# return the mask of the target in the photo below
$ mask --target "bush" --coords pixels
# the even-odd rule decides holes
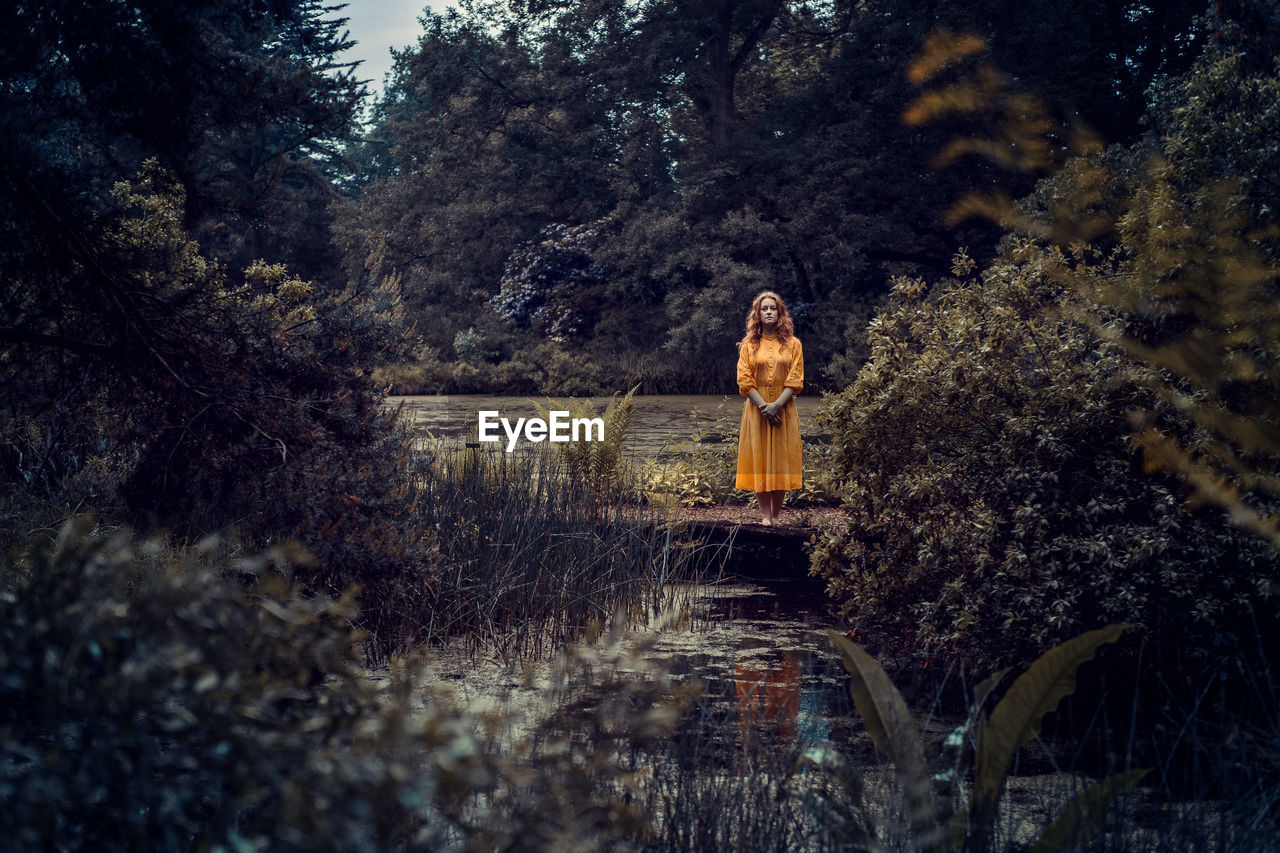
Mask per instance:
[[[372,375],[375,386],[389,389],[392,394],[409,395],[465,394],[472,393],[495,394],[540,394],[556,396],[591,396],[607,393],[608,381],[605,369],[586,353],[569,351],[558,342],[548,340],[533,343],[526,348],[518,348],[505,360],[496,363],[474,360],[443,362],[432,351],[420,361],[377,368]]]
[[[607,272],[593,256],[593,245],[599,237],[600,222],[570,227],[562,224],[546,226],[536,239],[518,248],[507,261],[500,284],[500,292],[490,299],[489,305],[511,325],[531,329],[539,335],[558,341],[573,339],[589,331],[604,301],[603,291]]]
[[[404,614],[419,606],[432,581],[433,534],[413,514],[417,495],[409,464],[412,439],[367,374],[404,347],[408,333],[395,279],[354,281],[341,296],[317,300],[310,286],[279,265],[257,262],[236,276],[204,257],[183,226],[184,188],[152,161],[134,180],[114,187],[116,210],[77,246],[86,279],[78,287],[101,287],[101,311],[67,310],[51,346],[6,343],[0,355],[0,374],[9,393],[0,401],[0,479],[33,497],[72,506],[87,505],[141,528],[165,527],[188,539],[234,528],[247,542],[260,545],[300,538],[318,559],[295,570],[311,589],[335,596],[353,584],[362,585],[363,621],[375,633],[383,653],[405,638]]]
[[[323,850],[624,849],[650,832],[642,800],[630,795],[636,751],[666,735],[687,695],[618,630],[557,660],[549,688],[516,719],[458,711],[447,695],[418,680],[411,660],[377,678],[360,665],[352,600],[315,599],[288,585],[267,566],[304,557],[286,550],[237,559],[213,542],[176,554],[151,541],[133,545],[125,532],[104,540],[84,520],[64,528],[53,547],[36,547],[0,572],[0,850],[183,849],[301,851]]]
[[[420,830],[441,841],[448,826],[436,802],[448,785],[467,785],[472,761],[459,734],[437,728],[437,773],[421,773],[428,742],[405,715],[404,695],[388,704],[358,666],[354,636],[346,625],[357,613],[350,598],[335,601],[305,597],[264,568],[290,555],[232,561],[214,545],[164,559],[156,542],[131,547],[127,533],[97,541],[84,521],[65,527],[53,548],[33,551],[27,571],[6,565],[0,612],[0,706],[5,709],[0,739],[3,755],[3,844],[25,849],[363,849],[413,843]],[[221,572],[259,580],[246,588]]]
[[[1133,622],[1145,627],[1165,663],[1188,655],[1206,656],[1230,641],[1273,562],[1265,547],[1223,524],[1219,513],[1185,509],[1175,484],[1139,474],[1124,413],[1135,407],[1161,409],[1158,399],[1133,385],[1138,367],[1069,313],[1077,292],[1063,281],[1089,267],[1099,276],[1111,261],[1084,251],[1068,253],[1022,241],[980,276],[941,286],[930,296],[922,280],[896,280],[892,305],[870,324],[871,358],[851,387],[828,399],[818,419],[833,436],[836,477],[845,489],[850,528],[828,533],[813,554],[813,570],[871,643],[888,641],[920,660],[940,657],[984,669],[1022,662],[1076,634],[1106,623]],[[960,256],[956,273],[968,274],[972,263]]]

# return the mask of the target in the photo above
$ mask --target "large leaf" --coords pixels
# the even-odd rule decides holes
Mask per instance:
[[[894,762],[898,780],[905,794],[908,816],[912,833],[923,849],[941,849],[945,823],[937,798],[933,792],[919,732],[901,695],[882,668],[866,651],[838,632],[827,630],[832,642],[841,652],[844,667],[851,675],[850,694],[874,744]]]
[[[1045,831],[1032,849],[1031,853],[1060,853],[1074,848],[1091,840],[1101,825],[1104,815],[1118,797],[1132,790],[1149,771],[1148,769],[1135,769],[1119,774],[1115,774],[1085,789],[1065,807],[1058,817]]]
[[[1013,684],[994,710],[987,724],[979,731],[972,813],[979,838],[983,837],[1000,795],[1013,756],[1017,749],[1038,735],[1045,715],[1055,710],[1061,700],[1074,691],[1076,672],[1081,665],[1094,657],[1098,648],[1117,639],[1129,625],[1113,625],[1082,634],[1048,651],[1033,663]]]

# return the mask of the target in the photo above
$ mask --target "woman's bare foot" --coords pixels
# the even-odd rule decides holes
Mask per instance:
[[[771,519],[767,518],[762,518],[760,524],[763,526],[772,526],[773,523]]]

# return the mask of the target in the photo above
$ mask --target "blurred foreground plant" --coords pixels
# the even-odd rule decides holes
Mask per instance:
[[[1086,633],[1046,652],[1015,680],[988,716],[983,706],[1008,670],[997,672],[978,685],[966,721],[947,737],[937,772],[931,776],[920,734],[902,697],[879,664],[859,646],[834,630],[828,633],[852,679],[850,693],[872,741],[895,765],[913,849],[933,851],[983,851],[991,849],[993,829],[1015,751],[1039,735],[1043,718],[1075,690],[1075,672],[1105,644],[1114,642],[1128,626],[1114,625]],[[870,851],[887,850],[863,800],[863,779],[846,758],[829,747],[813,747],[798,760],[790,792],[805,803],[821,828],[827,843],[838,848]],[[1099,830],[1106,812],[1115,799],[1133,788],[1148,771],[1132,769],[1109,777],[1079,793],[1041,834],[1032,849],[1038,853],[1071,849],[1091,839]],[[822,772],[822,782],[815,784],[800,772],[811,766]]]
[[[1280,546],[1280,266],[1280,64],[1272,51],[1280,17],[1274,5],[1250,0],[1202,19],[1204,47],[1189,72],[1153,84],[1145,122],[1156,134],[1132,146],[1106,148],[1084,128],[1072,128],[1067,145],[1038,98],[1014,91],[1007,80],[984,65],[970,70],[950,86],[935,79],[941,69],[959,65],[984,46],[980,39],[935,35],[913,67],[916,81],[933,83],[906,112],[905,121],[919,125],[951,113],[997,112],[1003,118],[989,129],[990,138],[958,139],[942,153],[938,166],[969,152],[1025,172],[1045,169],[1057,155],[1070,155],[1062,169],[1017,206],[1009,198],[971,195],[952,208],[952,221],[972,216],[995,219],[1011,231],[1071,256],[1087,248],[1112,255],[1110,269],[1069,263],[1045,271],[1086,300],[1076,311],[1097,333],[1152,369],[1136,376],[1178,414],[1205,433],[1194,437],[1165,413],[1148,409],[1131,412],[1136,444],[1144,453],[1148,473],[1166,470],[1186,482],[1196,503],[1220,506],[1234,523]]]
[[[155,542],[132,543],[125,532],[103,540],[84,518],[66,526],[52,546],[34,547],[23,565],[4,564],[0,584],[0,850],[219,849],[284,851],[562,849],[625,849],[649,833],[644,799],[628,795],[636,749],[663,736],[680,714],[690,689],[678,687],[617,624],[603,641],[574,648],[557,660],[531,709],[519,716],[462,709],[444,690],[422,679],[429,670],[416,659],[398,660],[382,678],[365,670],[349,622],[356,612],[350,597],[336,601],[303,595],[266,567],[305,558],[292,548],[236,559],[211,540],[183,553],[166,552]]]

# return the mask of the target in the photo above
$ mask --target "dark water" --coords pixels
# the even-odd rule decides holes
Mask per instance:
[[[832,616],[820,584],[809,580],[732,580],[700,586],[690,602],[692,621],[684,630],[666,632],[654,646],[654,654],[666,660],[671,672],[700,680],[704,687],[703,699],[684,721],[675,738],[702,745],[701,760],[740,761],[744,750],[781,748],[791,762],[801,749],[823,742],[847,743],[858,729],[848,691],[849,680],[825,630],[848,627]]]
[[[626,455],[634,459],[654,458],[665,452],[673,452],[696,433],[714,433],[724,440],[735,442],[744,399],[737,396],[705,395],[651,395],[633,397],[634,413],[625,444]],[[409,396],[388,398],[391,405],[402,405],[415,428],[438,439],[459,440],[477,428],[479,410],[493,410],[514,423],[517,418],[538,417],[538,404],[546,408],[566,408],[567,398],[557,399],[511,396],[467,395]],[[810,434],[816,429],[812,419],[821,398],[802,394],[797,399],[803,433]],[[592,398],[591,403],[601,412],[607,404],[608,398]],[[506,447],[505,435],[499,445]]]

